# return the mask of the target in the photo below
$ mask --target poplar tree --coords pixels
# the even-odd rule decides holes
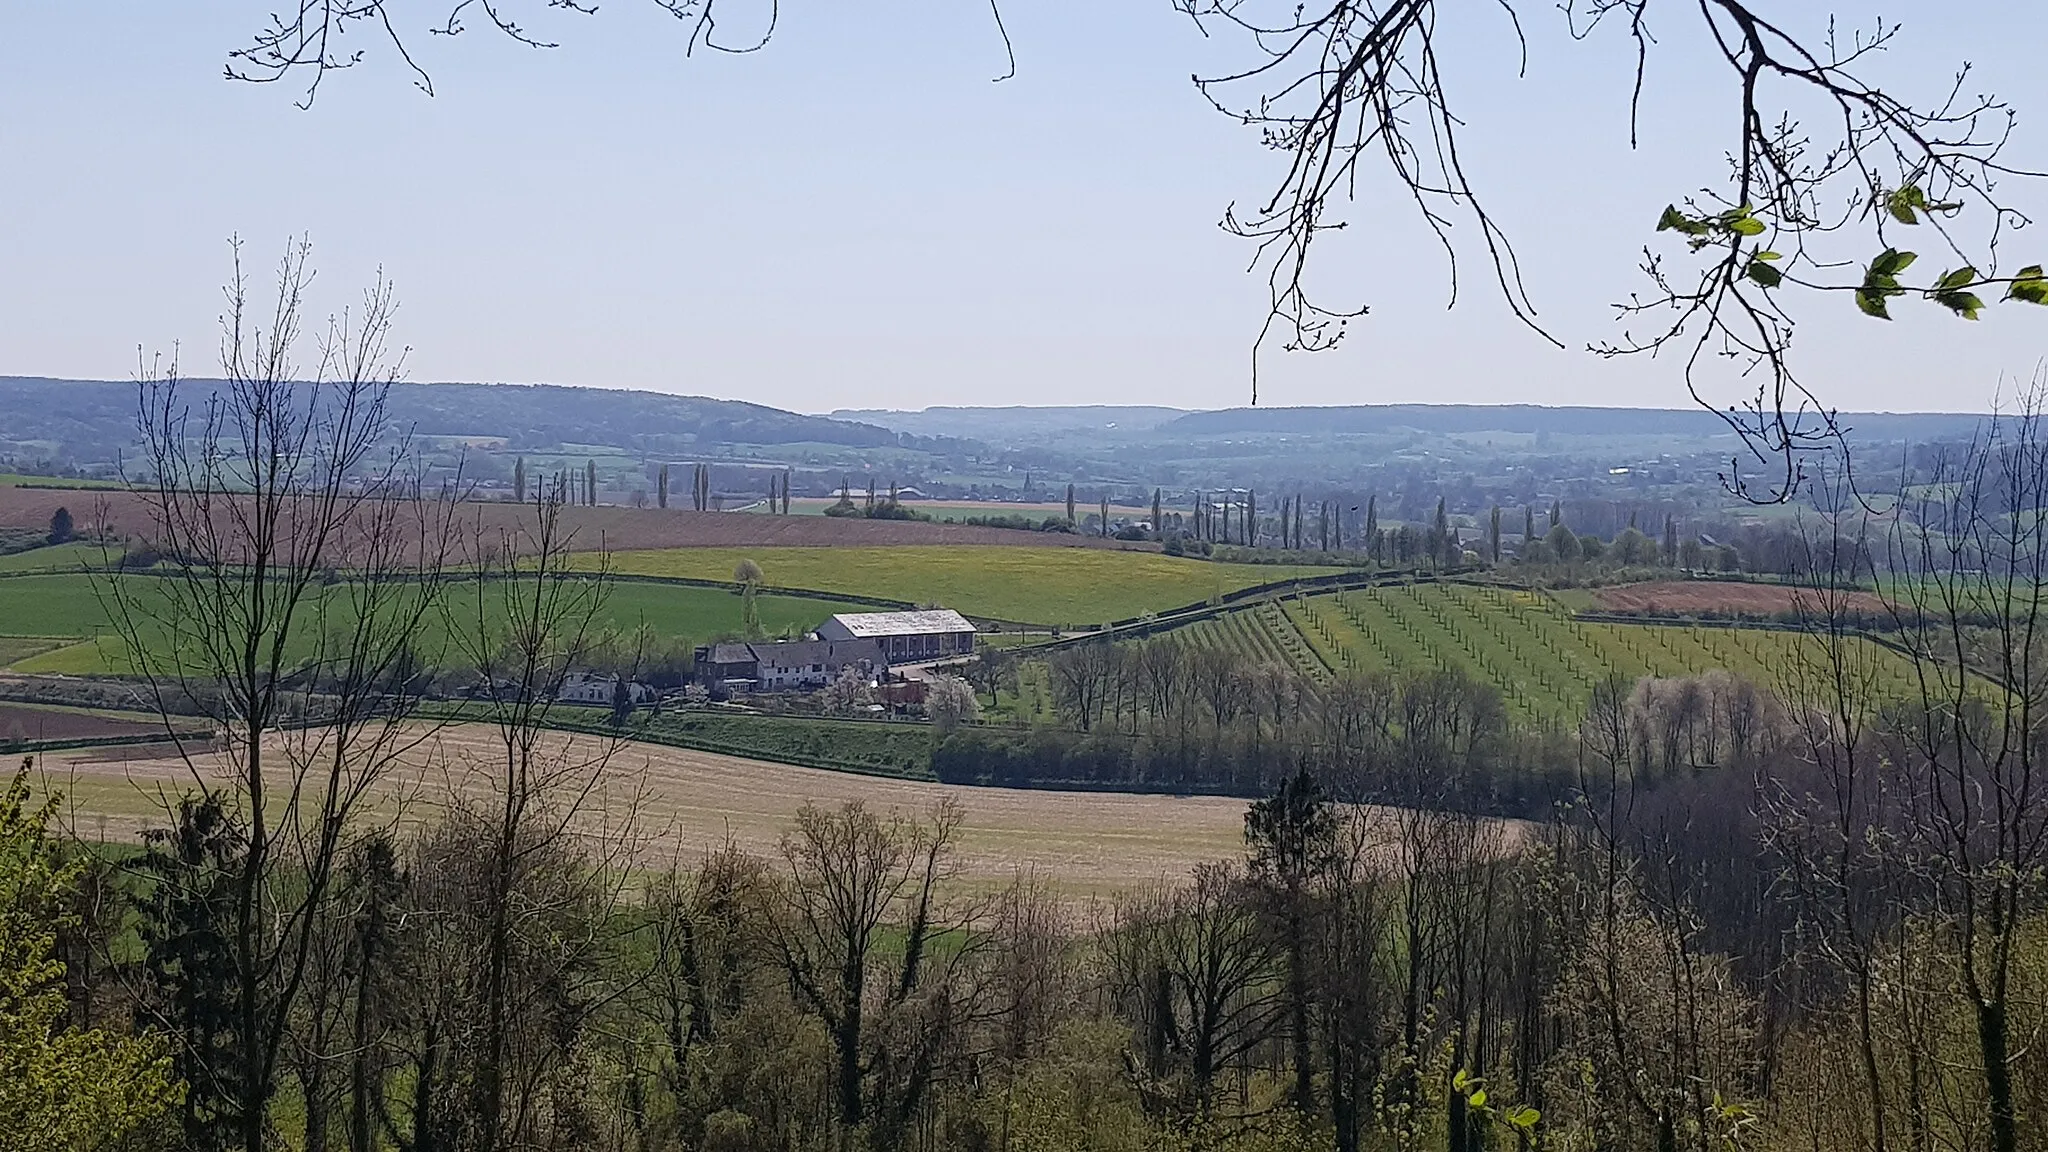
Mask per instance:
[[[586,461],[585,480],[585,487],[586,505],[596,507],[596,472],[594,460]]]
[[[523,503],[526,497],[527,480],[523,455],[516,458],[513,479],[516,501]]]
[[[1152,503],[1152,525],[1155,538],[1163,540],[1164,536],[1163,514],[1161,499],[1161,490],[1155,486]]]
[[[1491,510],[1489,536],[1489,545],[1490,559],[1492,563],[1499,564],[1501,557],[1501,509],[1495,505]]]
[[[659,469],[657,480],[657,504],[659,509],[666,509],[668,505],[670,477],[669,467],[665,462]]]
[[[1066,518],[1070,525],[1077,525],[1074,484],[1068,483],[1066,490],[1066,497],[1065,502]]]

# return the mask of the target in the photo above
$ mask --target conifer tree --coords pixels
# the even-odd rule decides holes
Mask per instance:
[[[1152,503],[1152,526],[1155,538],[1164,540],[1164,528],[1160,489],[1155,487]]]

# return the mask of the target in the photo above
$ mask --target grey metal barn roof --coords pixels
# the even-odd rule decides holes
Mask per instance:
[[[830,618],[855,638],[871,638],[900,635],[919,635],[974,632],[976,627],[957,611],[946,609],[908,611],[837,614]]]

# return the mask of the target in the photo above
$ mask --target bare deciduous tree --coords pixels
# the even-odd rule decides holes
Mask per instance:
[[[95,577],[120,642],[113,654],[144,680],[198,791],[228,820],[237,852],[231,864],[235,1083],[224,1099],[242,1147],[258,1152],[293,1014],[322,950],[321,930],[337,876],[397,764],[417,747],[427,731],[411,721],[418,701],[422,627],[441,599],[453,537],[454,501],[422,498],[407,449],[407,430],[392,427],[385,402],[404,360],[390,344],[395,297],[380,278],[359,306],[328,318],[302,361],[310,315],[310,245],[294,241],[283,256],[266,317],[243,273],[238,240],[222,325],[221,382],[212,389],[183,382],[175,365],[145,364],[138,390],[144,474],[137,484],[148,519],[140,534],[165,561],[162,578]],[[218,739],[212,750],[193,747],[177,714],[204,714]]]

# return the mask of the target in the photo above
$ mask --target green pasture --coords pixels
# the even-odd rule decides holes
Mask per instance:
[[[100,565],[105,561],[106,553],[101,544],[79,541],[59,545],[39,547],[0,556],[0,575],[43,572],[48,573],[76,572],[85,567]]]
[[[1500,690],[1509,710],[1525,721],[1569,721],[1582,714],[1596,684],[1613,672],[1629,678],[1680,677],[1721,669],[1775,691],[1818,655],[1811,637],[1795,632],[1748,628],[1582,622],[1549,594],[1501,587],[1422,583],[1302,595],[1246,606],[1174,631],[1173,635],[1202,646],[1220,646],[1240,654],[1248,665],[1275,663],[1291,666],[1318,681],[1349,671],[1413,671],[1455,666]],[[1911,687],[1909,666],[1903,656],[1877,643],[1856,638],[1852,657],[1881,692],[1904,693]]]
[[[0,580],[0,664],[24,672],[84,675],[118,673],[133,667],[92,579],[82,574],[18,576]],[[742,599],[735,591],[624,581],[611,585],[596,622],[600,631],[629,632],[645,624],[660,645],[686,647],[742,631]],[[421,629],[415,647],[428,662],[450,649],[449,638],[475,628],[479,615],[479,585],[467,582],[449,587]],[[793,596],[762,595],[756,608],[765,633],[810,630],[844,604]],[[163,577],[122,576],[122,590],[130,596],[143,631],[168,645],[168,631],[157,623],[169,608]],[[346,584],[327,590],[329,608],[336,627],[352,619]],[[491,590],[484,595],[485,618],[495,624],[505,608],[502,597]],[[309,620],[301,655],[310,653],[316,632]]]
[[[774,587],[858,594],[940,605],[974,616],[1057,626],[1088,626],[1173,609],[1252,585],[1341,571],[1329,568],[1223,563],[1167,556],[1156,552],[1069,547],[918,545],[861,547],[694,548],[614,553],[609,557],[613,569],[623,574],[730,581],[740,560],[751,559],[761,568],[766,584]]]

